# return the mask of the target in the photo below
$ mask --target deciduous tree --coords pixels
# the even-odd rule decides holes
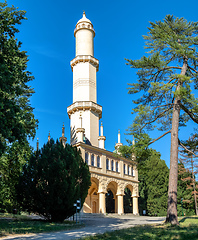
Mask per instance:
[[[34,137],[37,124],[37,120],[34,118],[33,109],[30,105],[30,97],[34,92],[32,88],[27,84],[34,78],[27,69],[28,58],[25,51],[20,50],[22,43],[16,39],[16,35],[19,31],[16,26],[22,23],[20,22],[25,19],[25,11],[21,11],[14,7],[8,7],[6,2],[4,3],[0,3],[0,157],[5,150],[7,145],[17,140],[20,141],[26,141],[27,136]]]
[[[178,224],[177,213],[177,190],[178,168],[178,137],[179,127],[184,126],[190,119],[198,124],[198,100],[192,92],[198,88],[198,72],[197,68],[198,60],[198,54],[197,50],[198,40],[198,22],[188,22],[182,18],[177,18],[167,15],[163,21],[150,22],[148,35],[144,37],[146,43],[147,55],[138,60],[132,60],[126,59],[131,68],[139,69],[137,73],[138,79],[136,83],[129,84],[129,94],[139,93],[140,98],[132,101],[136,106],[133,110],[137,115],[131,128],[131,134],[144,132],[146,130],[152,130],[157,126],[159,130],[165,131],[160,138],[170,132],[171,134],[170,171],[169,178],[168,203],[167,216],[166,221],[172,224]]]

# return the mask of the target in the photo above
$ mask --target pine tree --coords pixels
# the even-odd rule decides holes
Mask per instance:
[[[137,83],[129,84],[129,94],[139,93],[139,99],[132,101],[137,105],[133,110],[137,115],[130,129],[131,134],[138,134],[142,133],[146,130],[152,130],[157,126],[159,130],[165,131],[158,139],[171,132],[170,172],[169,177],[168,204],[166,221],[174,225],[178,224],[177,213],[177,190],[178,168],[178,134],[180,126],[185,126],[190,119],[198,124],[198,100],[192,93],[192,89],[197,89],[198,85],[198,72],[197,68],[198,60],[198,54],[197,50],[198,42],[198,22],[188,22],[182,18],[174,18],[173,16],[167,15],[163,21],[150,22],[149,32],[147,36],[144,36],[148,56],[144,56],[139,60],[127,60],[131,68],[139,69],[137,73],[138,77]]]

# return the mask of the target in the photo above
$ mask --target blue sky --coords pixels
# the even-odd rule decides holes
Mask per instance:
[[[159,1],[155,0],[145,1],[146,0],[108,1],[104,0],[98,1],[78,1],[58,0],[54,1],[48,0],[7,0],[9,6],[13,4],[21,10],[26,10],[28,20],[23,22],[19,28],[20,32],[17,36],[22,43],[22,50],[26,50],[29,57],[28,70],[31,71],[35,78],[31,85],[35,90],[35,94],[31,97],[31,105],[35,108],[34,113],[39,122],[36,138],[39,138],[40,148],[47,140],[49,130],[52,136],[55,140],[61,136],[61,129],[64,121],[66,129],[66,136],[69,142],[69,118],[67,114],[67,108],[72,102],[72,73],[70,65],[70,61],[75,57],[75,39],[73,33],[76,23],[82,16],[83,10],[85,10],[87,16],[93,23],[96,34],[94,42],[94,55],[99,61],[99,71],[97,74],[97,101],[103,108],[103,115],[102,119],[104,127],[104,134],[106,137],[106,141],[105,145],[107,150],[113,151],[117,138],[118,128],[121,132],[121,141],[126,145],[126,138],[132,139],[124,134],[129,125],[131,125],[134,117],[131,114],[133,96],[127,94],[127,83],[133,83],[136,79],[135,71],[126,66],[124,58],[135,59],[139,59],[144,53],[144,41],[142,36],[147,34],[150,21],[162,20],[168,14],[172,14],[177,17],[183,17],[189,21],[198,21],[198,0],[192,0],[187,1],[181,0],[173,0]],[[151,146],[160,152],[169,167],[170,149],[170,134],[165,137]],[[180,131],[180,138],[183,139],[187,138],[195,125],[190,124],[188,128]],[[154,138],[161,135],[156,131],[150,135]],[[36,139],[30,143],[36,148]]]

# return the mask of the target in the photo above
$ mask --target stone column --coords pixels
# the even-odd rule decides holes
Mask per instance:
[[[133,214],[135,215],[139,215],[138,202],[138,196],[134,196],[132,197],[133,199]]]
[[[99,192],[99,213],[106,213],[106,201],[105,192]]]
[[[123,214],[124,212],[123,197],[125,195],[121,194],[117,194],[117,195],[118,209],[117,207],[118,211],[118,214]]]

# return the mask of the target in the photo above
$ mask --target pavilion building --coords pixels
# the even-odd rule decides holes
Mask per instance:
[[[83,207],[83,211],[87,213],[107,213],[107,208],[106,203],[108,195],[112,195],[113,206],[111,211],[120,214],[124,214],[124,203],[123,199],[127,188],[131,191],[132,203],[132,214],[139,214],[138,207],[138,173],[134,159],[136,157],[132,157],[131,160],[126,159],[119,155],[119,147],[123,145],[120,140],[120,131],[118,134],[118,142],[115,146],[117,153],[109,151],[105,149],[105,142],[106,138],[103,132],[103,125],[99,126],[99,121],[102,117],[102,107],[97,102],[97,83],[96,78],[99,67],[99,62],[94,56],[94,43],[95,31],[90,20],[86,18],[85,11],[82,18],[77,22],[74,34],[76,41],[76,51],[75,58],[70,62],[73,73],[73,103],[67,108],[67,112],[70,119],[70,143],[78,147],[81,151],[84,161],[88,164],[91,175],[91,186],[89,189],[88,194]],[[65,145],[66,140],[63,129],[61,138]]]

